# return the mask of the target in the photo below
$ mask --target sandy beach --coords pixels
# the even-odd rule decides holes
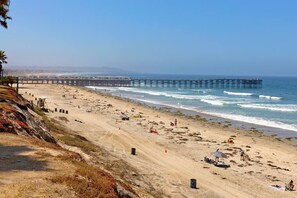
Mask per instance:
[[[256,131],[236,129],[221,123],[211,123],[199,118],[196,119],[157,110],[135,103],[80,88],[61,85],[21,85],[19,92],[25,98],[36,103],[35,98],[46,98],[46,107],[51,110],[46,116],[59,121],[68,128],[107,151],[104,156],[91,156],[96,160],[102,160],[102,165],[113,174],[122,173],[114,176],[129,182],[138,192],[143,191],[143,197],[286,197],[297,197],[297,191],[288,192],[284,190],[284,185],[291,180],[297,183],[297,147],[295,143],[285,139],[279,139]],[[210,154],[218,149],[229,157],[222,160],[231,167],[225,169],[207,163],[203,160],[205,156],[215,158]],[[197,189],[190,188],[190,179],[197,179]],[[241,160],[240,151],[246,152],[250,159]],[[131,148],[136,148],[136,155],[131,155]],[[130,120],[121,120],[123,115],[129,116]],[[169,125],[177,118],[177,126]],[[68,114],[59,112],[60,109],[68,110]],[[232,138],[234,143],[227,143],[228,138]],[[152,127],[157,133],[150,133]],[[280,188],[271,186],[279,184]],[[125,163],[129,166],[120,166]]]

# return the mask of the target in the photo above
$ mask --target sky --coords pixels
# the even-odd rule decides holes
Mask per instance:
[[[13,20],[9,22],[7,30],[0,28],[0,49],[5,50],[8,57],[8,66],[70,67],[112,67],[135,72],[173,74],[190,74],[280,76],[297,76],[297,0],[251,0],[247,1],[241,0],[84,0],[12,0],[9,13]]]

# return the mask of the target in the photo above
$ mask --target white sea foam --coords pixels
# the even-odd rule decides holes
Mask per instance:
[[[209,90],[198,90],[196,89],[192,91],[197,92],[200,94],[205,94],[211,91]]]
[[[232,92],[224,91],[225,94],[231,95],[244,96],[251,96],[254,94],[252,93],[246,93],[236,92]]]
[[[256,117],[252,117],[240,115],[232,114],[214,113],[207,112],[208,114],[216,116],[233,120],[243,122],[265,126],[269,127],[278,128],[286,130],[296,131],[297,133],[297,125],[289,124],[287,124],[282,122],[267,120],[262,118]]]
[[[252,117],[240,115],[233,114],[215,113],[216,112],[201,111],[194,107],[179,105],[165,104],[165,103],[148,100],[136,99],[137,100],[147,103],[155,104],[158,105],[162,105],[174,108],[179,108],[183,109],[197,112],[219,117],[237,121],[264,126],[269,127],[277,128],[286,130],[295,131],[297,132],[297,125],[282,123],[284,122],[273,121],[257,117]]]
[[[170,97],[180,99],[185,99],[192,100],[199,99],[202,97],[198,95],[185,95],[176,93],[166,92],[157,91],[147,90],[142,90],[134,88],[124,88],[120,87],[119,90],[131,92],[138,93],[149,94],[147,95],[161,96]]]
[[[209,104],[217,106],[221,106],[224,105],[224,102],[216,100],[214,100],[202,99],[201,101]]]
[[[263,99],[274,100],[280,100],[283,98],[281,97],[269,96],[263,95],[259,95],[259,98]]]
[[[218,96],[212,95],[200,94],[200,93],[188,95],[183,94],[179,91],[175,92],[166,92],[162,91],[124,87],[120,88],[112,87],[101,87],[89,86],[88,88],[100,90],[107,90],[113,92],[122,91],[133,92],[138,93],[144,97],[135,98],[131,98],[132,96],[127,96],[132,99],[156,105],[161,105],[170,107],[175,108],[183,109],[207,114],[233,120],[254,124],[256,124],[269,127],[273,127],[282,129],[287,130],[297,131],[297,125],[284,123],[280,121],[273,121],[268,118],[252,117],[242,115],[238,115],[225,113],[220,113],[200,111],[199,108],[200,107],[177,104],[166,104],[169,102],[156,101],[149,99],[148,101],[146,98],[146,94],[156,96],[161,96],[181,99],[190,100],[198,100],[205,103],[215,106],[223,106],[226,104],[236,104],[242,108],[259,109],[280,112],[297,112],[297,105],[281,104],[254,104],[249,102],[256,99],[256,97],[251,98],[249,97],[242,98],[242,97],[235,98]],[[273,100],[281,100],[281,97],[261,95],[255,95],[251,93],[246,93],[226,92],[223,93],[230,95],[245,96],[251,96],[253,95],[259,97],[260,99]],[[170,101],[173,102],[174,100]]]
[[[93,89],[93,90],[97,90],[112,91],[116,91],[119,89],[115,87],[105,87],[91,86],[86,86],[86,88]]]
[[[206,97],[208,98],[212,96],[206,95],[187,95],[181,94],[177,92],[170,92],[160,91],[146,90],[142,90],[137,88],[121,87],[116,88],[106,87],[87,86],[87,88],[95,89],[99,90],[116,91],[120,90],[121,91],[137,93],[146,94],[154,96],[161,96],[174,98],[179,99],[194,100],[198,100],[204,97]]]
[[[169,106],[171,105],[167,104],[161,102],[150,100],[145,99],[133,98],[133,99],[141,102],[153,104],[158,105],[164,105]]]
[[[135,100],[146,103],[157,105],[161,105],[174,108],[177,109],[182,109],[192,111],[199,112],[195,107],[187,106],[182,105],[179,103],[176,105],[164,103],[158,101],[143,99],[135,98]]]
[[[213,105],[217,106],[228,105],[237,104],[246,103],[247,101],[240,98],[233,99],[231,98],[217,96],[211,95],[203,95],[205,96],[201,96],[201,102],[203,102]]]
[[[237,104],[241,107],[245,108],[262,109],[273,111],[292,112],[297,112],[297,105],[290,105],[274,104]]]
[[[162,96],[174,98],[178,99],[193,100],[199,100],[202,102],[217,106],[221,106],[225,104],[237,104],[241,102],[239,101],[229,101],[225,99],[229,99],[228,98],[211,95],[185,95],[174,92],[166,92],[147,90],[142,90],[135,88],[118,88],[123,91],[127,91],[137,93],[141,93],[156,96]]]

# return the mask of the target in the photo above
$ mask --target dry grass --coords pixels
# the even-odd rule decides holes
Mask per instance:
[[[34,153],[40,157],[41,158],[45,158],[52,157],[54,156],[50,154],[50,153],[42,151],[38,151]]]
[[[69,175],[58,176],[51,179],[53,183],[59,183],[64,184],[70,187],[77,193],[78,197],[82,197],[95,198],[99,197],[114,198],[118,197],[116,189],[116,180],[112,176],[105,172],[97,168],[82,162],[75,162],[76,168],[75,174]]]
[[[44,116],[45,116],[44,110],[43,112],[42,109],[41,109],[35,105],[33,105],[33,109],[34,107],[33,111],[38,114],[38,115],[43,117]]]
[[[58,118],[62,121],[69,122],[69,121],[66,117],[62,116],[61,116]]]
[[[92,144],[92,143],[88,141],[84,138],[82,136],[74,135],[65,134],[58,137],[59,140],[70,146],[73,146],[81,148],[83,151],[89,154],[96,151],[96,146]]]
[[[59,149],[61,149],[59,145],[43,141],[43,140],[38,139],[34,138],[30,138],[30,140],[28,137],[28,141],[29,141],[34,145],[44,148]]]
[[[42,118],[42,121],[45,126],[52,132],[57,134],[61,134],[68,133],[70,132],[67,132],[67,128],[66,130],[65,127],[62,126],[60,122],[54,119],[50,119],[48,118],[44,115]]]

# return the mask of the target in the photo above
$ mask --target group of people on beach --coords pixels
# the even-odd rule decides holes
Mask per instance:
[[[150,133],[154,133],[158,134],[157,130],[152,126],[151,128],[150,126]],[[177,119],[175,119],[173,124],[173,122],[170,122],[170,125],[174,127],[177,127]]]

